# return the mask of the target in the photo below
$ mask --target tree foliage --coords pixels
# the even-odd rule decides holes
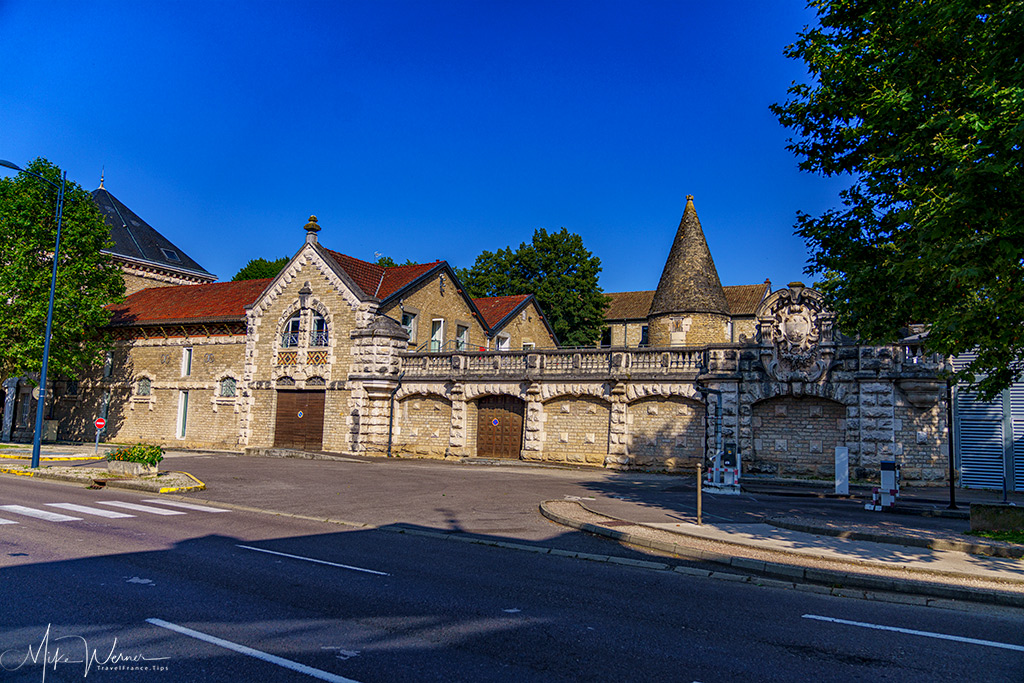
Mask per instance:
[[[789,88],[790,100],[772,107],[779,120],[798,136],[789,142],[803,170],[850,179],[851,185],[841,193],[842,207],[814,216],[800,213],[796,229],[812,250],[807,273],[824,275],[821,289],[837,312],[842,329],[871,341],[893,341],[908,322],[926,324],[928,349],[948,356],[976,351],[977,359],[959,376],[989,396],[1010,384],[1024,369],[1024,67],[1024,3],[1019,0],[812,0],[820,25],[804,29],[785,55],[806,62],[811,79]]]
[[[493,252],[483,251],[471,268],[458,270],[459,278],[472,297],[508,296],[532,293],[546,316],[560,343],[567,346],[592,346],[597,342],[604,326],[604,315],[609,299],[602,294],[597,278],[601,270],[600,259],[584,248],[582,238],[562,228],[558,233],[549,233],[542,228],[536,230],[530,244],[522,243],[515,252],[509,247]]]
[[[391,267],[414,265],[419,265],[410,259],[406,259],[405,263],[399,264],[392,258],[386,255],[382,255],[376,252],[376,265],[378,265],[386,268]]]
[[[261,279],[267,279],[276,277],[289,261],[289,257],[285,256],[272,261],[263,258],[259,258],[251,260],[233,276],[232,281],[237,281]]]
[[[0,378],[38,373],[41,369],[56,233],[57,189],[25,172],[0,179],[0,318]],[[111,247],[110,232],[89,193],[75,183],[67,181],[65,192],[49,361],[48,376],[77,378],[83,369],[101,360],[110,340],[102,329],[110,320],[110,312],[103,307],[123,299],[124,283],[120,270],[101,250]],[[40,157],[27,165],[27,169],[60,186],[61,170]]]

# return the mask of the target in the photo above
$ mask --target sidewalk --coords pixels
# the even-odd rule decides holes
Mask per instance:
[[[880,591],[917,596],[926,603],[931,599],[977,602],[1024,608],[1024,546],[967,535],[970,502],[1001,502],[1001,492],[956,490],[959,512],[948,511],[947,489],[909,489],[900,501],[901,513],[863,511],[863,498],[831,496],[825,489],[793,484],[751,485],[759,496],[807,497],[831,502],[802,514],[770,515],[755,521],[736,523],[706,517],[702,525],[689,521],[664,521],[664,515],[640,503],[619,498],[613,501],[544,501],[540,511],[552,521],[629,544],[688,558],[709,561],[790,583],[809,581],[830,586],[833,593],[873,597]],[[1010,502],[1024,505],[1024,495],[1010,494]]]

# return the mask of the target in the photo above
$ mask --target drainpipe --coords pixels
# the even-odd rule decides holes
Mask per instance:
[[[389,401],[390,404],[389,417],[388,444],[387,457],[392,457],[393,429],[394,407],[394,402],[396,393],[401,387],[405,372],[404,371],[399,375],[397,383],[393,390],[391,391]]]

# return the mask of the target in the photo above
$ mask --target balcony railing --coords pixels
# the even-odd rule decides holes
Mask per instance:
[[[298,347],[299,334],[298,332],[291,332],[282,334],[281,341],[281,348]]]
[[[410,352],[401,354],[406,377],[477,377],[481,376],[514,377],[538,376],[551,377],[609,377],[627,375],[674,375],[691,376],[707,365],[708,349],[687,349],[613,348],[609,349],[556,349],[501,352],[495,351],[451,351],[440,353]]]

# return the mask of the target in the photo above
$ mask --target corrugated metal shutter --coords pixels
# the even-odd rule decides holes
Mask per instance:
[[[1024,383],[1017,383],[1010,388],[1010,401],[1013,435],[1013,462],[1015,491],[1024,491]]]
[[[1004,454],[1002,401],[984,402],[978,400],[976,395],[960,390],[957,399],[957,414],[958,430],[956,446],[960,464],[961,485],[970,488],[1001,488],[1003,484]]]

